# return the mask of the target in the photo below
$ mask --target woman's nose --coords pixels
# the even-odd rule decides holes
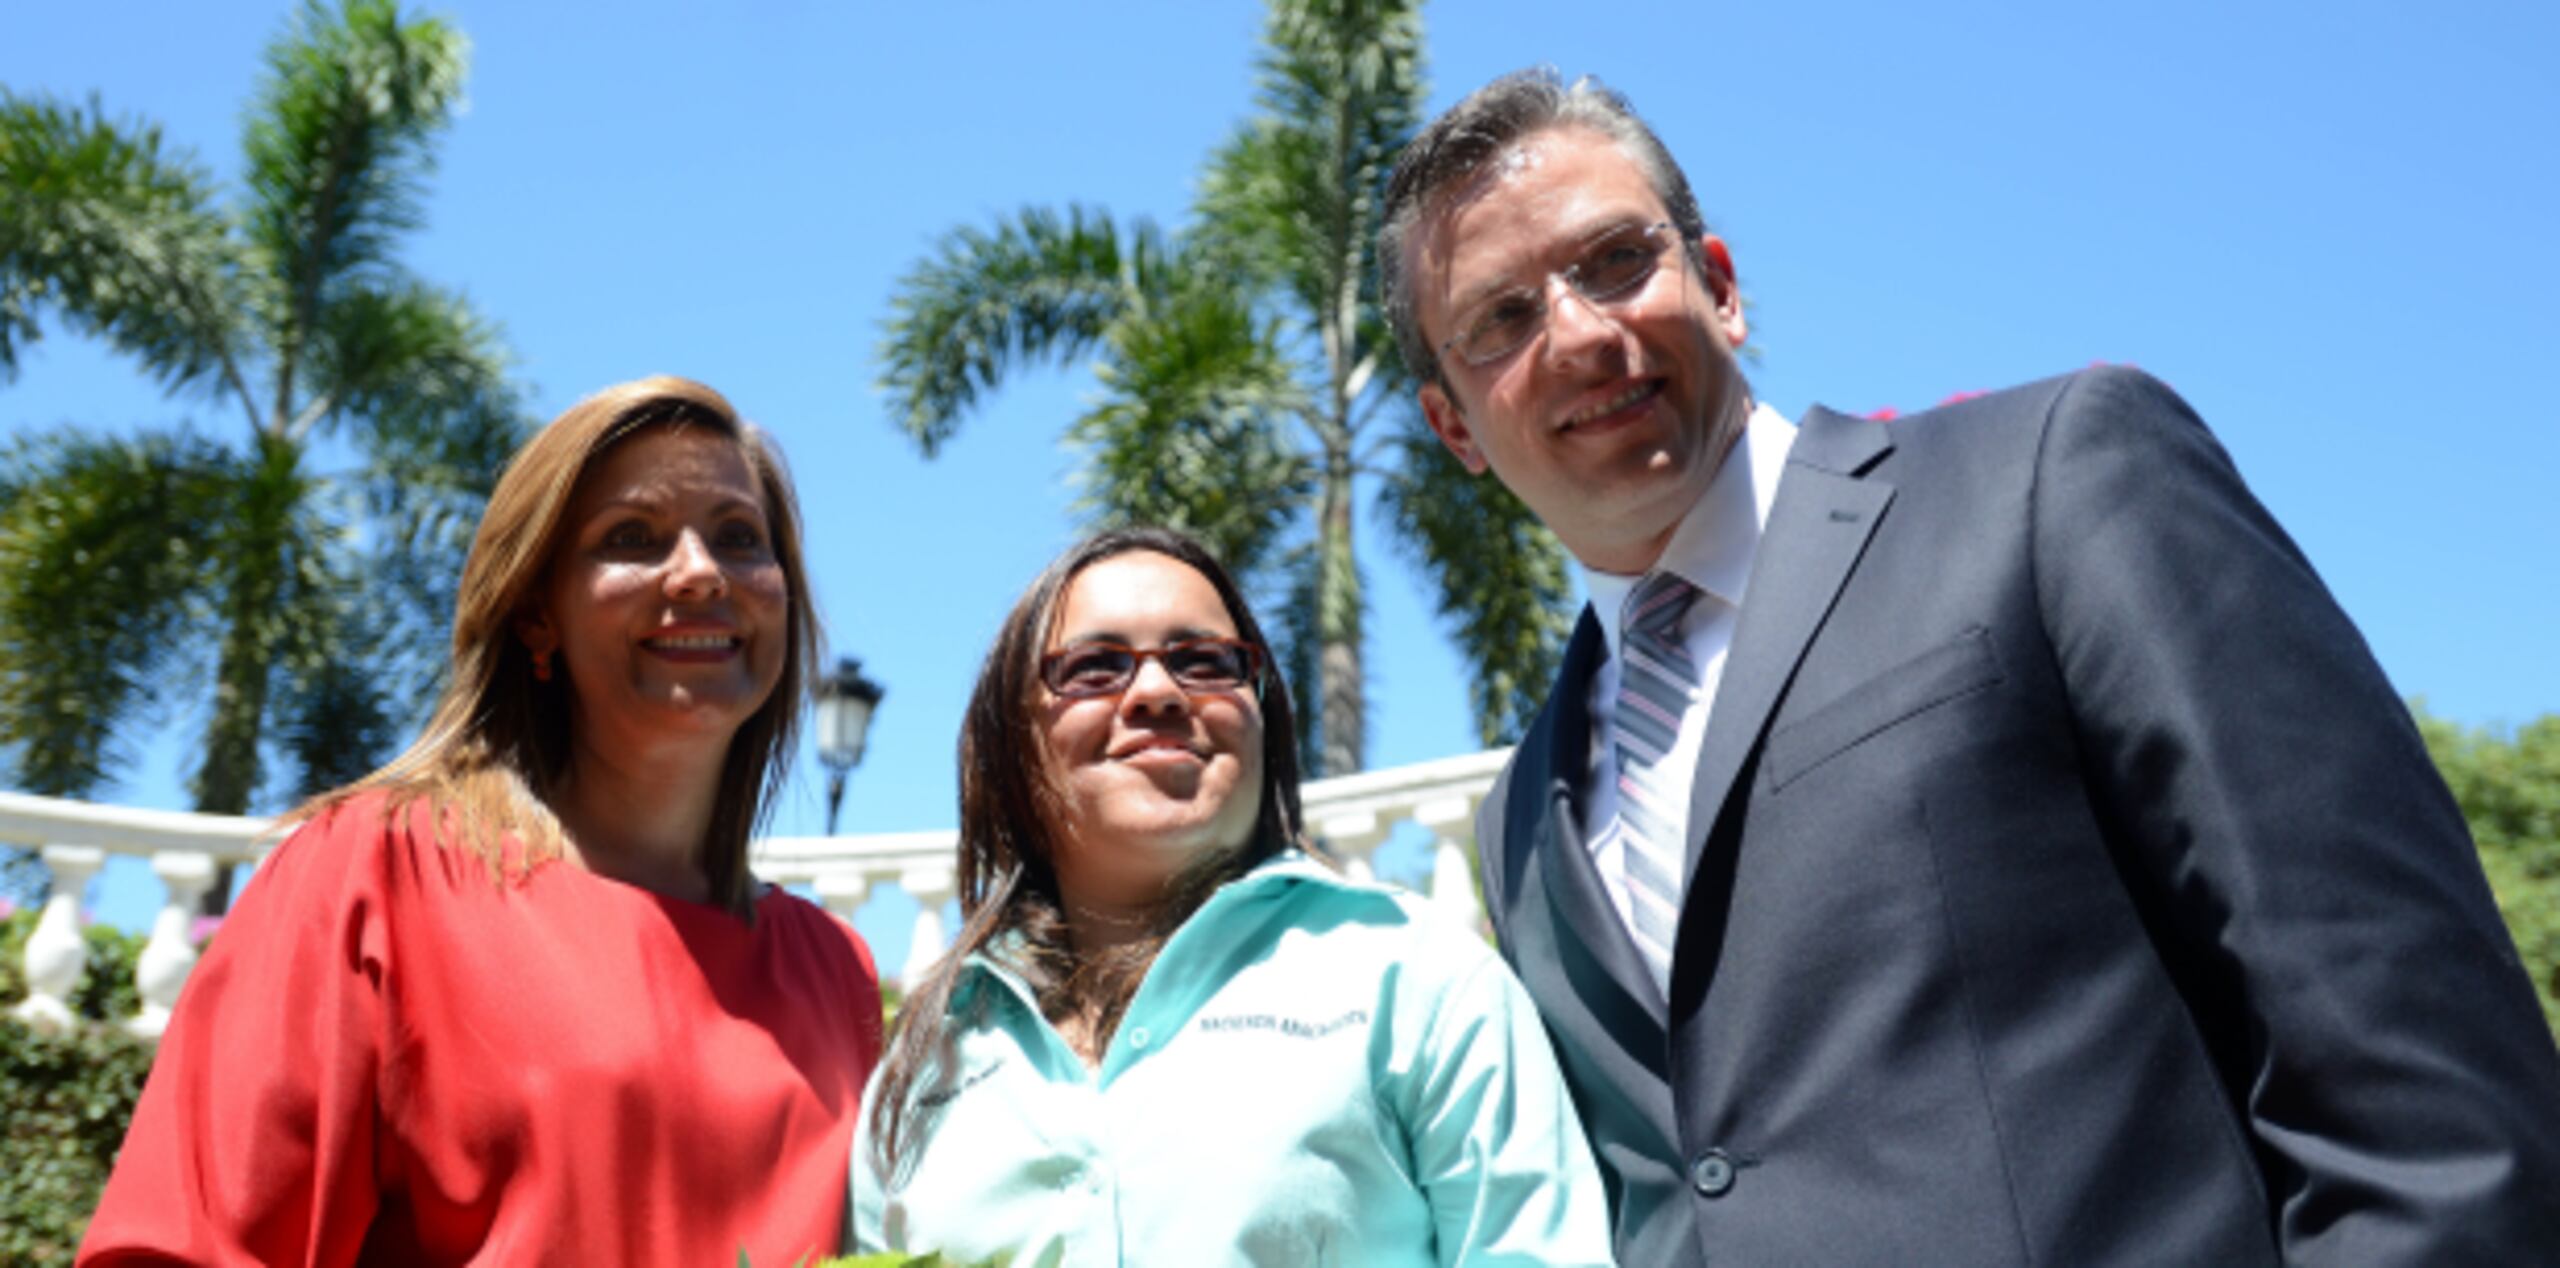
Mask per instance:
[[[679,533],[672,547],[667,567],[667,584],[670,595],[688,598],[707,598],[726,590],[726,576],[717,558],[699,534],[688,529]]]
[[[1150,712],[1187,708],[1188,696],[1165,667],[1160,657],[1148,656],[1140,659],[1132,678],[1122,694],[1122,708],[1141,712]]]

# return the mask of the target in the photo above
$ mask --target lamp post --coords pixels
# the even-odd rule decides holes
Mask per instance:
[[[840,658],[834,671],[815,684],[818,755],[828,772],[826,833],[831,837],[836,831],[838,814],[848,772],[862,760],[869,719],[885,694],[885,688],[861,674],[859,659]]]

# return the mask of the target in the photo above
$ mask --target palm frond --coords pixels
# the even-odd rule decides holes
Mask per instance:
[[[277,284],[271,321],[279,385],[273,408],[279,427],[293,416],[300,354],[334,288],[359,282],[390,265],[398,240],[421,223],[424,180],[433,168],[433,144],[459,103],[468,49],[462,33],[439,18],[402,19],[394,0],[346,0],[341,8],[310,0],[267,52],[267,68],[248,119],[246,238]]]
[[[499,329],[478,315],[460,295],[394,273],[386,278],[358,280],[336,290],[317,312],[305,356],[312,393],[295,422],[297,436],[353,419],[368,433],[360,442],[374,447],[381,432],[432,432],[445,418],[487,408],[491,399],[508,396],[508,363]]]
[[[19,347],[38,338],[37,310],[52,306],[76,329],[137,358],[155,377],[172,389],[202,386],[244,391],[235,368],[241,314],[231,283],[234,255],[204,176],[191,162],[164,150],[157,126],[109,121],[95,101],[83,108],[0,91],[0,378],[14,377]]]
[[[1272,5],[1258,64],[1257,113],[1211,159],[1197,203],[1204,234],[1224,254],[1291,296],[1296,313],[1317,343],[1337,385],[1366,352],[1355,340],[1376,304],[1373,251],[1386,181],[1396,154],[1418,126],[1423,96],[1419,7],[1408,0],[1282,0]]]
[[[205,596],[203,577],[215,560],[217,531],[248,472],[238,456],[211,442],[183,434],[104,439],[60,431],[21,438],[9,447],[7,468],[14,476],[0,491],[0,748],[10,756],[15,785],[50,796],[90,794],[128,756],[116,742],[193,660],[185,651]]]
[[[284,761],[284,800],[297,801],[360,778],[386,762],[414,720],[404,714],[423,713],[425,696],[411,673],[390,661],[400,642],[384,619],[398,614],[395,606],[371,601],[372,592],[333,572],[327,538],[313,534],[304,536],[291,567],[295,581],[287,601],[302,605],[303,617],[285,630],[274,714],[275,745]],[[397,709],[395,699],[416,702],[412,710]]]
[[[365,526],[366,560],[349,582],[368,604],[387,606],[391,611],[376,620],[384,671],[418,700],[432,695],[445,664],[445,640],[455,608],[459,581],[489,491],[526,428],[510,393],[449,414],[434,429],[379,432],[367,466],[356,474]]]
[[[1488,746],[1515,741],[1533,718],[1553,679],[1575,613],[1566,552],[1524,504],[1495,479],[1469,476],[1420,421],[1409,416],[1392,443],[1397,460],[1383,481],[1380,501],[1400,552],[1412,559],[1434,586],[1436,614],[1447,624],[1473,674],[1470,692],[1479,735]]]
[[[1148,297],[1171,281],[1168,245],[1160,231],[1141,219],[1124,235],[1106,212],[1073,206],[1062,212],[1028,207],[986,229],[962,225],[943,236],[931,256],[910,268],[893,291],[878,354],[892,420],[931,458],[984,391],[993,390],[1008,371],[1025,362],[1079,357],[1100,345],[1112,323],[1144,308]]]
[[[509,371],[499,334],[459,296],[408,278],[347,287],[327,304],[311,345],[310,380],[316,390],[303,415],[313,430],[344,422],[366,459],[352,475],[352,495],[337,512],[346,522],[364,522],[367,562],[347,575],[348,595],[380,609],[370,620],[379,688],[405,700],[430,697],[443,669],[445,641],[459,580],[488,492],[532,423]]]
[[[1100,405],[1070,425],[1068,442],[1084,452],[1082,508],[1102,524],[1151,523],[1180,529],[1200,538],[1235,574],[1250,581],[1283,533],[1304,511],[1313,480],[1305,458],[1284,433],[1302,403],[1290,364],[1238,294],[1203,282],[1112,328],[1108,357],[1097,373],[1104,391]]]

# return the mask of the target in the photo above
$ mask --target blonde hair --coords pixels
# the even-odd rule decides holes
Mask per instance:
[[[436,840],[475,853],[501,883],[563,855],[562,829],[546,803],[569,763],[571,712],[567,680],[541,680],[515,631],[560,549],[565,517],[578,483],[606,453],[631,436],[656,427],[703,426],[734,440],[762,492],[772,546],[787,583],[790,605],[781,675],[769,697],[730,740],[702,856],[712,902],[752,920],[753,881],[746,867],[750,840],[788,774],[802,706],[821,640],[802,555],[800,519],[787,468],[769,435],[742,420],[721,393],[694,381],[659,375],[608,387],[571,406],[517,449],[489,498],[458,587],[447,683],[422,733],[400,757],[354,783],[315,797],[285,817],[307,820],[369,789],[389,792],[386,818],[419,801],[433,807]]]

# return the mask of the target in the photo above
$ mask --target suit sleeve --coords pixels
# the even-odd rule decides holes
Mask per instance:
[[[2560,1065],[2457,808],[2431,764],[2408,713],[2349,621],[2187,406],[2154,379],[2124,370],[2084,373],[2061,394],[2045,431],[2033,517],[2038,600],[2066,681],[2095,811],[2252,1136],[2287,1262],[2356,1264],[2560,1262]]]
[[[371,814],[342,810],[297,832],[261,865],[184,988],[78,1259],[83,1266],[176,1263],[215,1265],[348,1264],[356,1260],[379,1201],[375,1165],[387,961],[378,873],[380,826]]]
[[[1479,942],[1448,930],[1447,955],[1432,957],[1453,969],[1445,978],[1430,968],[1407,964],[1406,982],[1424,989],[1400,992],[1396,1008],[1407,1014],[1394,1029],[1418,1039],[1395,1059],[1386,1084],[1411,1144],[1414,1177],[1432,1213],[1439,1264],[1448,1265],[1606,1265],[1612,1261],[1606,1200],[1586,1138],[1531,1002],[1511,972]]]

